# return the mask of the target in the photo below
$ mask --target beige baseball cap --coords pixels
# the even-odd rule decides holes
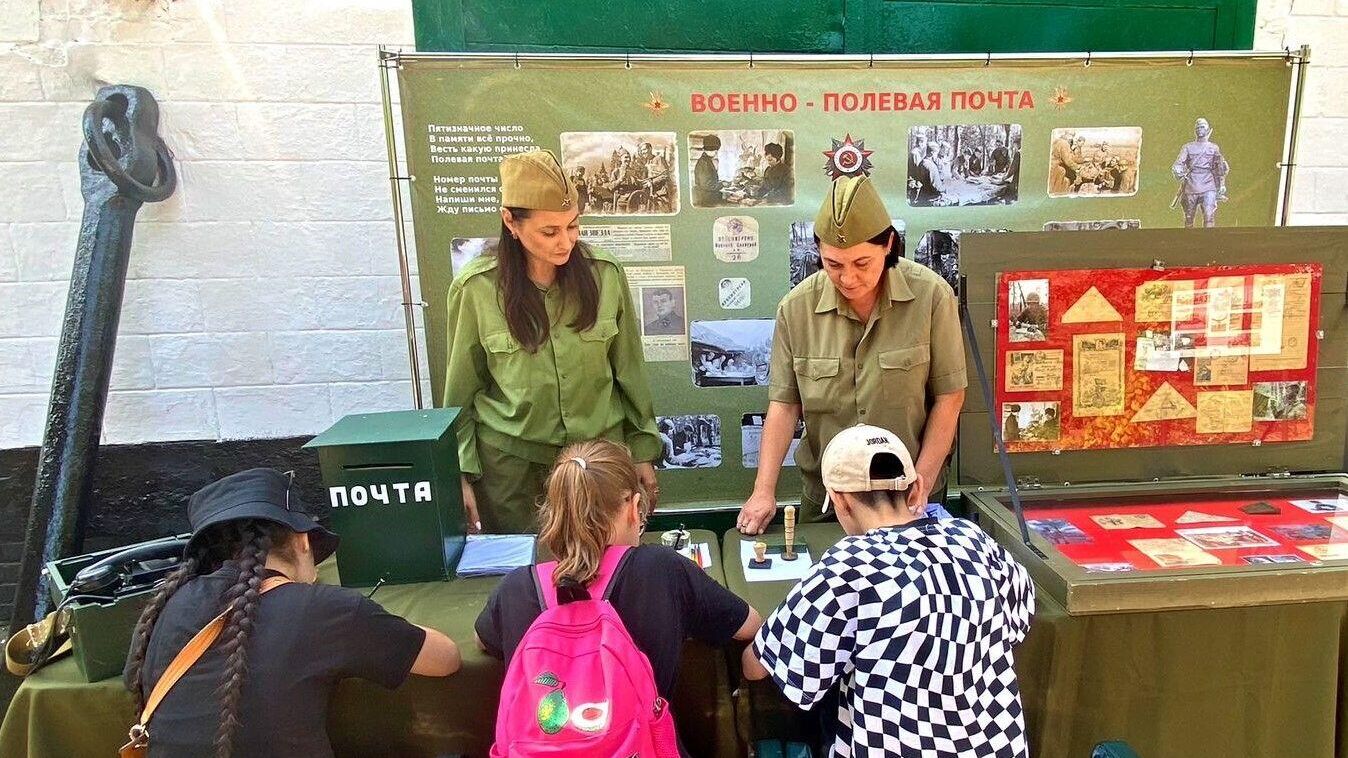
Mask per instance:
[[[910,453],[902,441],[890,431],[871,425],[857,425],[841,431],[827,444],[821,459],[822,480],[826,490],[837,492],[859,492],[881,490],[903,491],[916,479],[916,472]],[[830,506],[830,498],[826,497],[822,511],[827,512]]]
[[[539,149],[508,156],[501,161],[500,168],[502,205],[508,208],[521,208],[548,211],[570,211],[578,208],[578,191],[566,176],[562,166],[554,154],[547,150]]]

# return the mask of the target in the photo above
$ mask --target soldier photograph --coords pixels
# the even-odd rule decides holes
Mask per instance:
[[[1142,131],[1139,127],[1054,128],[1051,136],[1048,187],[1050,197],[1113,196],[1129,196],[1135,194],[1138,188]]]
[[[1197,118],[1194,127],[1194,140],[1183,145],[1171,169],[1179,185],[1171,207],[1182,206],[1186,229],[1194,226],[1197,212],[1201,207],[1204,228],[1215,227],[1218,203],[1227,200],[1227,186],[1226,182],[1229,166],[1217,144],[1211,141],[1212,128],[1206,118]]]
[[[1018,197],[1021,138],[1021,126],[1017,124],[995,124],[991,125],[949,125],[912,127],[909,132],[909,170],[907,184],[909,204],[913,206],[997,205],[1015,203]]]
[[[795,175],[794,137],[792,131],[776,130],[690,131],[688,142],[693,206],[702,208],[731,207],[783,206],[794,204]]]
[[[675,133],[607,132],[573,132],[561,134],[562,162],[569,179],[577,191],[582,214],[595,215],[670,215],[679,211],[679,191],[675,168],[677,161]]]

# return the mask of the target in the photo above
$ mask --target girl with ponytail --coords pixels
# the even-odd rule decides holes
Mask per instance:
[[[162,584],[139,618],[126,664],[125,681],[141,711],[151,690],[176,655],[201,628],[224,611],[224,627],[216,641],[182,677],[159,705],[148,728],[150,756],[332,756],[326,726],[328,698],[339,679],[359,676],[393,689],[410,673],[445,677],[459,668],[459,652],[452,641],[439,632],[410,624],[354,591],[316,584],[316,565],[336,550],[337,538],[306,514],[287,476],[270,469],[252,469],[219,480],[191,496],[188,516],[193,532],[183,562]],[[282,577],[289,581],[262,597],[262,584],[268,577]]]
[[[608,598],[636,645],[650,660],[659,694],[668,700],[674,691],[683,643],[690,636],[720,647],[734,640],[750,640],[761,624],[761,616],[743,600],[715,582],[695,563],[662,545],[641,544],[640,538],[649,512],[638,471],[626,446],[601,438],[569,446],[561,452],[546,482],[545,499],[539,511],[539,542],[558,562],[552,573],[561,603],[577,596],[596,577],[606,548],[615,545],[631,545],[610,584]],[[479,645],[487,653],[508,662],[529,626],[542,612],[533,566],[516,568],[496,587],[474,625]]]

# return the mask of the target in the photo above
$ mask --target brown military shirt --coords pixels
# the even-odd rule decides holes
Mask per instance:
[[[917,457],[923,430],[935,396],[962,390],[967,386],[964,349],[955,294],[938,273],[902,258],[881,280],[882,291],[868,322],[863,323],[821,270],[795,287],[778,306],[771,364],[769,400],[801,405],[807,430],[794,456],[803,476],[805,496],[818,504],[825,496],[820,473],[820,457],[825,446],[840,430],[863,422],[892,430]]]

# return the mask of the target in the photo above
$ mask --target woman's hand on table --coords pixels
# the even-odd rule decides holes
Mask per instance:
[[[461,488],[468,533],[473,534],[480,533],[482,529],[476,501],[475,493],[472,484],[467,475],[461,475]]]

